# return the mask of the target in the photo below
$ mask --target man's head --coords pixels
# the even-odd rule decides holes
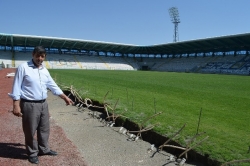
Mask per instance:
[[[46,57],[46,49],[42,46],[36,46],[33,51],[32,56],[33,56],[33,60],[34,64],[38,67],[40,67],[40,66]]]

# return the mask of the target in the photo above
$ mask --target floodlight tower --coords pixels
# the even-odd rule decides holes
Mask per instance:
[[[169,9],[169,15],[170,13],[171,20],[174,25],[174,34],[173,38],[174,36],[173,42],[177,42],[179,40],[178,29],[178,25],[180,22],[178,9],[175,7],[173,7]]]

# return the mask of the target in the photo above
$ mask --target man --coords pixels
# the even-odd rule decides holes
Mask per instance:
[[[22,122],[23,130],[25,138],[25,144],[28,156],[28,159],[30,163],[39,164],[38,155],[47,155],[56,156],[57,152],[54,151],[49,148],[48,142],[50,130],[49,117],[48,105],[46,100],[47,96],[47,88],[50,89],[53,94],[61,97],[65,101],[66,105],[73,104],[73,101],[67,97],[57,85],[51,77],[47,69],[42,64],[46,56],[46,49],[42,46],[38,46],[34,48],[32,55],[32,60],[28,62],[22,64],[18,67],[16,72],[14,81],[12,91],[9,95],[13,100],[13,114],[19,117],[22,117]],[[37,131],[37,140],[33,137]]]

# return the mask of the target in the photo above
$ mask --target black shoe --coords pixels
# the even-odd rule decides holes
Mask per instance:
[[[39,162],[38,157],[36,156],[34,157],[30,157],[29,156],[28,161],[33,164],[38,164]]]
[[[50,151],[46,153],[40,154],[38,155],[46,155],[55,156],[59,154],[55,151],[51,150]]]

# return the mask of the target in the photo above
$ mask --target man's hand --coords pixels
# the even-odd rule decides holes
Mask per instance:
[[[20,100],[13,100],[13,113],[15,116],[22,117],[22,115],[20,107]]]
[[[73,105],[75,103],[73,101],[64,94],[60,94],[62,95],[58,95],[65,101],[66,105]]]
[[[73,105],[75,103],[69,98],[67,96],[65,100],[64,98],[64,100],[67,106],[68,105]]]

